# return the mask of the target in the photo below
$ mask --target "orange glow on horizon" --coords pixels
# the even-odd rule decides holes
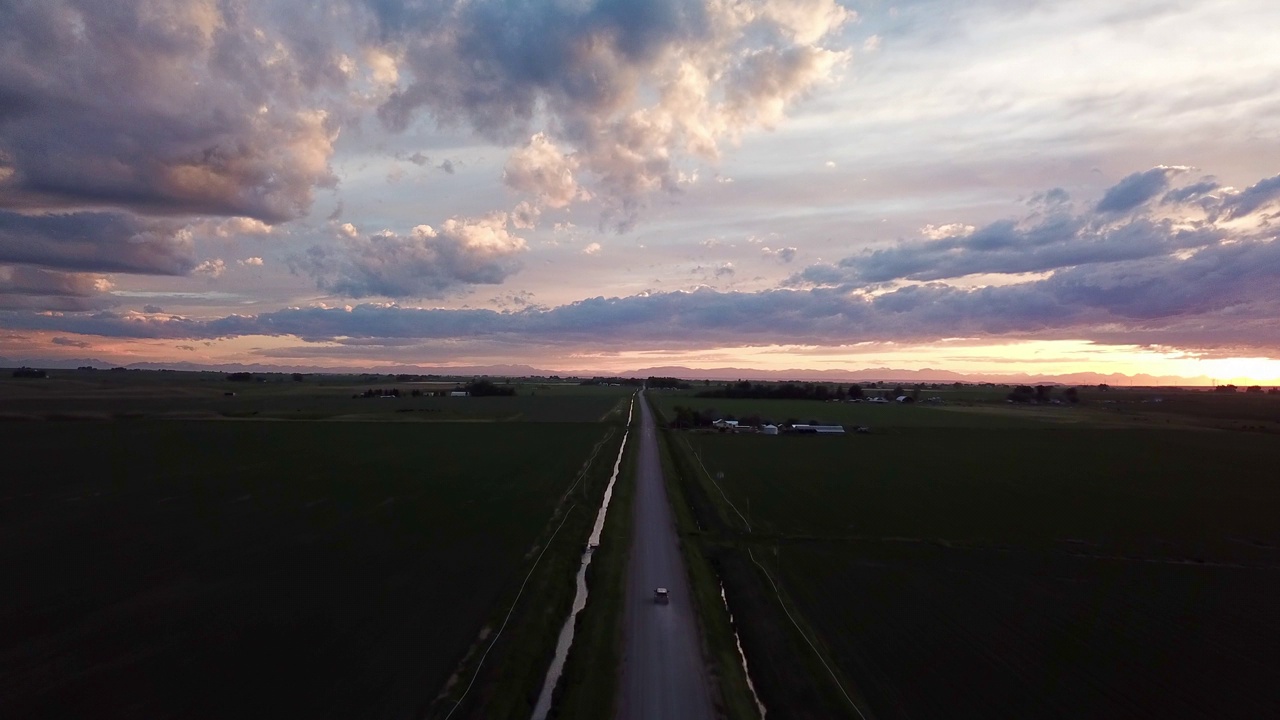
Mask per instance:
[[[416,348],[370,346],[354,355],[351,348],[329,343],[306,343],[295,337],[246,336],[214,341],[129,340],[48,332],[28,332],[6,345],[5,356],[11,358],[94,359],[107,363],[166,362],[214,366],[233,363],[342,369],[364,367],[420,366],[436,368],[503,365],[527,365],[552,372],[588,372],[617,373],[667,366],[680,366],[695,370],[734,368],[750,371],[797,371],[795,379],[803,379],[803,371],[858,371],[882,368],[907,371],[934,370],[975,377],[1016,375],[1061,376],[1084,373],[1117,376],[1113,383],[1141,375],[1169,378],[1170,383],[1193,385],[1222,384],[1280,386],[1280,359],[1264,356],[1207,358],[1179,349],[1155,349],[1132,345],[1104,345],[1082,340],[1020,341],[1005,342],[960,338],[917,344],[869,342],[838,346],[790,345],[746,346],[698,349],[591,351],[554,355],[535,345],[524,355],[511,355],[511,345],[459,347],[447,355],[430,356]],[[438,342],[423,342],[437,352],[446,345]]]

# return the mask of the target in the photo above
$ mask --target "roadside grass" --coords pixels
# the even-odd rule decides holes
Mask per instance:
[[[589,592],[587,604],[578,616],[573,643],[556,688],[548,718],[614,718],[617,705],[618,675],[622,660],[623,626],[627,566],[633,537],[633,513],[638,441],[634,434],[628,442],[610,502],[609,512],[602,531],[600,545],[595,551],[585,578]],[[638,409],[634,416],[632,429],[639,427],[640,415]]]
[[[0,714],[63,716],[409,716],[421,713],[476,640],[480,627],[496,625],[534,557],[529,548],[545,543],[550,519],[590,450],[608,431],[613,433],[575,498],[577,503],[511,619],[514,628],[493,651],[473,692],[479,704],[498,695],[513,701],[499,713],[478,705],[473,717],[519,717],[519,700],[535,693],[554,646],[553,617],[562,619],[571,597],[577,558],[603,488],[596,471],[608,472],[622,432],[596,423],[573,424],[170,422],[0,423],[10,455],[0,491],[0,568],[9,588],[0,599]]]

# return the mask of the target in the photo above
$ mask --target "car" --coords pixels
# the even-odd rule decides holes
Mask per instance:
[[[655,603],[660,604],[665,604],[669,603],[669,593],[667,588],[663,587],[659,587],[655,589],[654,598]]]

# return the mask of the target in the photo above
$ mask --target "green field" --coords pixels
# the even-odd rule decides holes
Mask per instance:
[[[609,411],[627,395],[588,388],[512,398],[460,398],[491,405],[481,418],[539,417],[560,422],[304,422],[153,419],[145,408],[140,419],[84,421],[0,421],[7,452],[0,494],[0,717],[401,717],[444,714],[475,668],[478,647],[491,639],[542,546],[565,520],[459,717],[520,717],[526,715],[554,642],[554,625],[566,613],[580,550],[621,437],[621,419]],[[204,393],[199,381],[163,388],[100,388],[112,410],[175,402],[169,394]],[[324,404],[289,385],[238,392],[235,400],[266,400]],[[64,387],[38,408],[45,417],[80,417],[77,393]],[[343,402],[395,404],[406,400],[349,400]],[[589,472],[565,498],[594,453]]]
[[[869,412],[882,413],[873,434],[830,437],[671,432],[668,439],[684,456],[683,476],[704,500],[701,541],[717,559],[769,717],[826,717],[853,712],[789,620],[754,557],[780,586],[783,601],[864,712],[875,718],[1009,717],[1259,717],[1280,715],[1280,612],[1273,601],[1280,588],[1280,445],[1269,432],[1228,432],[1187,427],[1223,417],[1219,398],[1213,414],[1178,415],[1164,407],[1117,425],[1112,407],[1049,408],[874,406],[775,401],[732,401],[767,407],[772,403],[833,408],[824,419],[862,423]],[[725,410],[730,401],[668,396],[658,402],[665,409],[677,402]],[[1076,422],[1054,421],[1073,412]]]

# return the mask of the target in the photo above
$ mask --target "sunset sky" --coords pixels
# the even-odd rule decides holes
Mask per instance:
[[[656,366],[839,369],[882,367],[1000,373],[1141,373],[1280,385],[1280,4],[1270,0],[1174,1],[476,0],[0,0],[0,358],[336,367],[527,364],[546,369],[617,371]]]

